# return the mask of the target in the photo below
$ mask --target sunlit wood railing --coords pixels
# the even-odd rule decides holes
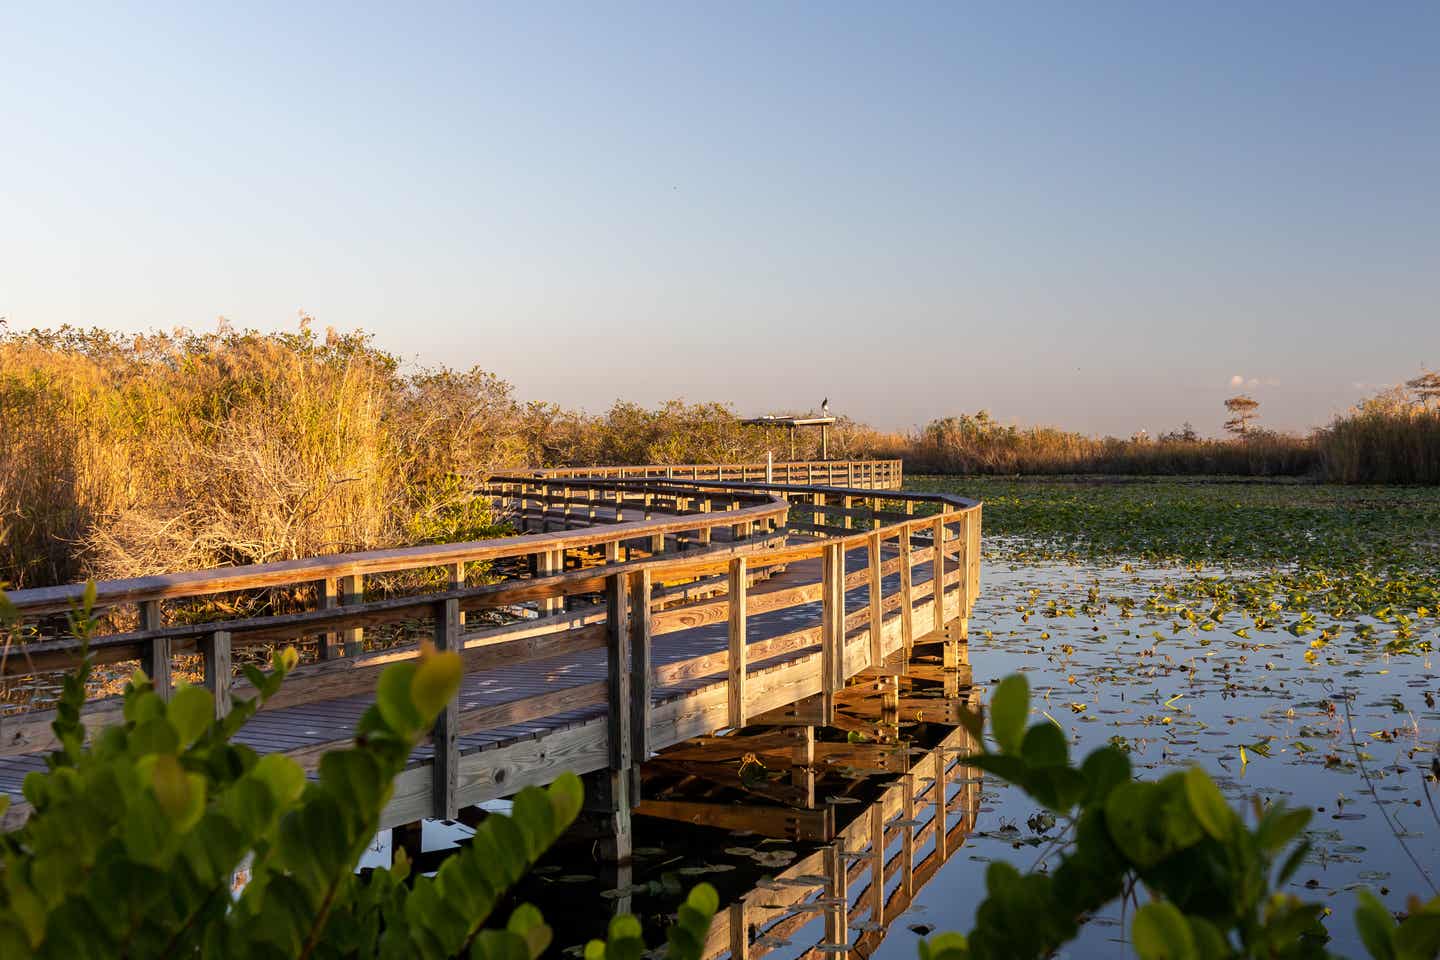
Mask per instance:
[[[746,481],[837,486],[873,489],[900,489],[903,484],[903,462],[898,459],[882,460],[837,460],[719,464],[646,465],[539,469],[525,472],[548,478],[670,479],[700,481]]]
[[[262,643],[315,643],[317,661],[299,666],[266,711],[370,694],[384,665],[418,655],[419,636],[462,653],[467,676],[521,663],[592,656],[609,665],[605,681],[557,684],[545,693],[443,714],[429,747],[398,780],[385,825],[455,815],[456,809],[549,781],[561,769],[633,771],[653,750],[728,727],[805,698],[816,698],[826,714],[850,676],[908,651],[919,638],[942,638],[948,651],[963,640],[979,582],[980,503],[960,497],[835,487],[796,488],[734,481],[627,480],[497,476],[481,490],[526,533],[495,540],[358,553],[96,584],[97,606],[114,612],[128,607],[139,626],[93,638],[89,650],[97,663],[139,661],[163,692],[169,688],[177,656],[193,656],[221,712],[251,689],[235,676],[235,658]],[[0,663],[0,680],[63,670],[76,663],[80,647],[57,626],[57,616],[81,598],[82,585],[11,593],[28,626]],[[231,593],[302,588],[316,596],[311,609],[226,619],[199,605]],[[48,710],[0,717],[0,760],[53,748]],[[461,755],[460,738],[590,708],[587,718],[526,740]],[[701,655],[655,665],[651,655],[668,635],[724,623],[728,641]],[[400,595],[371,597],[365,581],[416,571],[432,573],[432,582]],[[799,627],[752,631],[751,618],[789,608],[807,609]],[[310,768],[343,740],[313,742],[285,751]],[[114,698],[92,702],[82,716],[91,727],[119,719]],[[388,649],[366,649],[366,629],[388,625],[404,639]],[[467,567],[484,564],[494,582],[472,585]],[[824,522],[792,524],[796,512],[826,511]],[[847,594],[868,590],[868,602],[847,611]],[[21,802],[6,815],[7,824],[27,815]]]

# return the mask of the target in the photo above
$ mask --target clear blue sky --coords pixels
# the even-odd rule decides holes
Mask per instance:
[[[1269,424],[1294,429],[1318,423],[1371,390],[1440,363],[1440,2],[1413,3],[696,4],[324,5],[9,4],[0,13],[0,309],[13,326],[212,327],[218,314],[259,329],[292,326],[300,309],[324,325],[372,330],[382,345],[424,363],[479,364],[512,380],[523,396],[600,409],[616,398],[731,400],[744,412],[819,404],[891,427],[985,406],[1002,418],[1122,434],[1192,422],[1216,431],[1233,377],[1251,382]]]

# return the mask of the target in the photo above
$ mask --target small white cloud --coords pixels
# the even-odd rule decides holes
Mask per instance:
[[[1246,379],[1241,375],[1237,374],[1232,376],[1229,382],[1232,387],[1242,386]]]

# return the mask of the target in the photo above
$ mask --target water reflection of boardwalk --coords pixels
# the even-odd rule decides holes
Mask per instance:
[[[831,823],[814,839],[824,844],[733,901],[715,920],[703,955],[710,957],[758,958],[774,952],[803,957],[870,956],[887,934],[892,923],[911,906],[914,898],[964,842],[975,827],[982,783],[980,772],[965,766],[961,759],[975,747],[965,729],[929,723],[927,729],[943,731],[929,748],[916,748],[911,741],[828,744],[830,762],[853,764],[885,782],[865,804],[840,804],[849,797],[811,797],[809,807],[823,812]],[[893,709],[897,698],[880,684],[859,682],[842,695],[842,706],[856,727],[866,724],[882,737],[890,718],[876,712]],[[956,677],[969,677],[968,670],[950,672],[950,697],[929,701],[942,711],[973,700],[974,692],[968,684],[956,690]],[[765,734],[735,737],[737,749],[755,748],[774,765]],[[931,669],[912,672],[943,678],[945,673]]]

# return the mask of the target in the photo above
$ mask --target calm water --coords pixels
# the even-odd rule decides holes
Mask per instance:
[[[1213,774],[1232,803],[1257,797],[1316,809],[1308,834],[1315,850],[1291,883],[1291,893],[1328,904],[1332,949],[1347,956],[1365,956],[1352,923],[1355,887],[1368,886],[1396,911],[1410,892],[1430,896],[1425,880],[1403,852],[1359,769],[1340,696],[1350,690],[1354,735],[1376,794],[1421,864],[1434,876],[1440,873],[1440,828],[1426,799],[1424,778],[1440,734],[1439,687],[1428,655],[1388,655],[1335,640],[1308,664],[1309,637],[1298,638],[1283,630],[1252,631],[1245,641],[1231,633],[1241,620],[1207,633],[1192,629],[1174,632],[1170,618],[1146,617],[1143,604],[1153,584],[1176,572],[989,562],[972,626],[971,658],[976,684],[990,684],[1011,672],[1026,671],[1036,701],[1070,732],[1072,757],[1120,736],[1130,745],[1136,772],[1149,777],[1194,762]],[[993,779],[987,781],[977,833],[920,894],[914,907],[894,925],[877,955],[886,958],[914,957],[916,937],[906,926],[923,922],[939,929],[968,929],[983,893],[983,872],[989,860],[1004,859],[1026,870],[1036,865],[1040,837],[1026,823],[1039,806]],[[1091,920],[1064,957],[1115,957],[1126,931],[1117,912]],[[1130,596],[1142,601],[1126,619],[1111,597]],[[1046,615],[1050,600],[1075,615]],[[1094,587],[1103,602],[1082,611]]]

